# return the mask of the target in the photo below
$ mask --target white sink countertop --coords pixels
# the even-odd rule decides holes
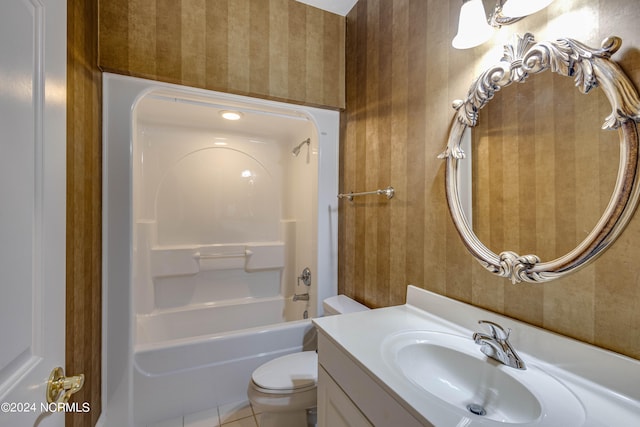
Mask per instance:
[[[578,400],[582,407],[581,416],[573,418],[567,426],[576,427],[632,426],[640,425],[640,361],[608,351],[466,304],[409,285],[406,305],[314,319],[319,331],[323,333],[416,418],[437,427],[509,425],[502,422],[454,409],[440,399],[418,387],[389,363],[385,347],[394,337],[404,333],[430,331],[466,337],[473,343],[472,336],[475,331],[487,332],[478,320],[490,320],[512,330],[509,340],[527,365],[527,370],[521,371],[500,365],[508,374],[527,375],[527,371],[541,371],[563,384]],[[552,419],[543,407],[543,414],[534,421],[516,423],[521,426],[559,426],[549,423]],[[547,390],[533,390],[541,402],[557,403]],[[480,346],[476,346],[478,357],[486,358],[480,351]]]

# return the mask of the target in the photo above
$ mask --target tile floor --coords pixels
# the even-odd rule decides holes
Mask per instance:
[[[260,414],[255,412],[248,401],[244,401],[235,403],[223,405],[219,407],[173,419],[167,420],[148,426],[149,427],[217,427],[221,426],[226,427],[259,427]]]

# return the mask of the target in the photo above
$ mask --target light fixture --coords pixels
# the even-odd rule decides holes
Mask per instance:
[[[502,14],[506,16],[515,17],[522,17],[530,15],[543,9],[553,2],[553,0],[510,0],[506,1],[502,7]]]
[[[224,110],[219,113],[224,119],[233,121],[241,119],[243,114],[241,112],[228,110]]]
[[[493,29],[487,21],[485,12],[482,0],[464,0],[460,11],[458,31],[452,42],[452,46],[457,49],[465,49],[477,46],[487,41],[493,35]]]
[[[460,13],[458,31],[452,42],[453,47],[459,49],[465,49],[477,46],[487,41],[491,36],[493,31],[492,27],[498,28],[518,21],[527,16],[547,7],[554,0],[496,0],[496,5],[488,20],[482,0],[464,0]]]

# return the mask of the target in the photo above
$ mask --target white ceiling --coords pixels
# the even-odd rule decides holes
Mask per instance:
[[[318,8],[340,15],[345,16],[353,7],[358,0],[296,0],[298,1],[312,6]]]

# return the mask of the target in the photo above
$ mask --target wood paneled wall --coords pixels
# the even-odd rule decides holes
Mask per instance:
[[[65,371],[68,375],[85,374],[85,383],[82,389],[71,398],[76,402],[89,402],[91,410],[87,413],[67,413],[65,426],[70,427],[83,427],[95,425],[101,413],[101,204],[101,95],[102,91],[101,74],[97,66],[97,3],[93,1],[68,0],[67,69],[67,244],[66,347],[66,364]]]
[[[502,27],[486,45],[468,50],[454,50],[450,43],[457,30],[460,2],[433,0],[360,0],[347,17],[346,56],[346,110],[342,113],[340,183],[341,191],[365,191],[393,185],[397,194],[392,200],[371,197],[339,202],[339,290],[373,307],[403,304],[408,283],[525,321],[535,325],[640,359],[640,265],[640,213],[636,214],[617,242],[592,264],[568,277],[543,285],[515,284],[487,273],[465,250],[449,216],[444,189],[444,163],[436,157],[444,149],[453,113],[450,102],[465,96],[473,79],[486,67],[502,57],[502,43],[516,33],[532,32],[538,40],[572,37],[596,48],[606,36],[617,35],[623,39],[623,48],[613,57],[640,89],[640,34],[637,30],[640,12],[637,0],[569,0],[553,2],[548,8],[513,25]],[[584,223],[582,195],[589,192],[601,193],[599,182],[607,183],[611,153],[606,150],[581,151],[579,139],[565,147],[570,153],[544,152],[528,146],[535,165],[558,161],[557,167],[569,169],[572,197],[558,196],[562,209],[574,208],[566,214]],[[602,124],[584,118],[582,101],[573,101],[564,113],[555,110],[553,123],[541,122],[537,126],[554,126],[554,133],[579,134]],[[490,164],[487,175],[519,173],[520,163],[507,166]],[[586,171],[565,160],[577,155],[586,156],[594,167]],[[597,194],[592,203],[599,203],[607,194]]]
[[[344,17],[323,11],[292,0],[111,0],[100,2],[100,67],[106,71],[219,91],[332,108],[343,108],[344,101]]]

